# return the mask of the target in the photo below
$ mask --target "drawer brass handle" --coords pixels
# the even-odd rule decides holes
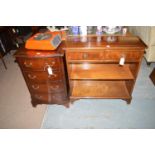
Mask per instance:
[[[54,99],[58,98],[54,95],[51,97]]]
[[[51,63],[49,65],[46,61],[45,66],[48,67],[46,66],[51,66],[55,65],[55,61],[51,61]]]
[[[32,62],[28,63],[25,61],[24,64],[26,67],[32,67]]]
[[[53,74],[54,77],[57,77],[57,74]]]
[[[53,75],[49,75],[49,77],[57,77],[57,74],[51,74]]]
[[[86,53],[83,54],[83,59],[87,59],[88,58],[88,54]]]
[[[55,61],[52,61],[52,65],[56,64],[55,63]]]
[[[32,88],[36,90],[37,89],[39,89],[39,85],[32,85]]]
[[[36,93],[35,97],[39,99],[43,98],[42,97],[41,95],[37,95]]]
[[[57,86],[50,86],[50,89],[54,90],[52,89],[58,89],[59,87],[59,85],[55,85]]]
[[[51,74],[53,75],[48,75],[49,78],[53,77],[57,77],[57,74]]]
[[[35,79],[36,77],[36,75],[27,74],[29,75],[27,76],[31,79]]]

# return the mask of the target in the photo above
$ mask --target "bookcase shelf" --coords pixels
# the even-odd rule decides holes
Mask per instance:
[[[72,84],[73,86],[73,88],[71,94],[71,98],[107,98],[120,99],[118,98],[126,99],[130,99],[131,96],[130,96],[128,91],[126,87],[126,85],[124,81],[96,81],[74,80]]]
[[[129,65],[119,66],[121,65],[115,64],[89,64],[85,63],[87,64],[72,64],[71,68],[70,79],[73,80],[82,79],[80,80],[86,79],[97,80],[101,79],[100,80],[133,80],[134,78],[130,70]]]

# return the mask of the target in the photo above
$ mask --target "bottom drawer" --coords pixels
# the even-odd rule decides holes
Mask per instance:
[[[33,94],[32,95],[32,99],[35,100],[39,100],[37,101],[41,102],[56,103],[67,100],[67,95],[64,93],[45,93],[47,94],[43,93],[35,93]]]
[[[52,82],[48,84],[44,83],[28,83],[28,86],[31,92],[34,93],[56,93],[60,92],[65,91],[63,83],[59,81],[58,82],[56,81],[54,82]]]

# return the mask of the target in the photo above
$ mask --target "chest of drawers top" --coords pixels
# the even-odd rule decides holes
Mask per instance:
[[[52,58],[57,57],[62,57],[64,55],[64,51],[62,50],[63,44],[63,42],[57,49],[52,51],[50,50],[45,50],[47,51],[43,50],[29,50],[25,48],[24,47],[19,49],[15,54],[15,57],[18,58],[18,57],[23,58],[21,57],[26,58],[46,58],[51,57],[49,58],[54,57]]]

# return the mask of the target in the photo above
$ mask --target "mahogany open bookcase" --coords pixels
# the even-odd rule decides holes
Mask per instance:
[[[74,101],[74,100],[82,98],[89,98],[118,99],[122,99],[130,103],[132,98],[132,93],[134,86],[138,73],[143,55],[145,47],[146,47],[144,43],[137,37],[117,36],[117,41],[113,42],[107,42],[106,37],[102,37],[102,42],[97,42],[97,37],[87,37],[85,42],[81,41],[81,37],[70,37],[65,45],[66,59],[68,74],[70,93],[69,91],[70,100]]]

